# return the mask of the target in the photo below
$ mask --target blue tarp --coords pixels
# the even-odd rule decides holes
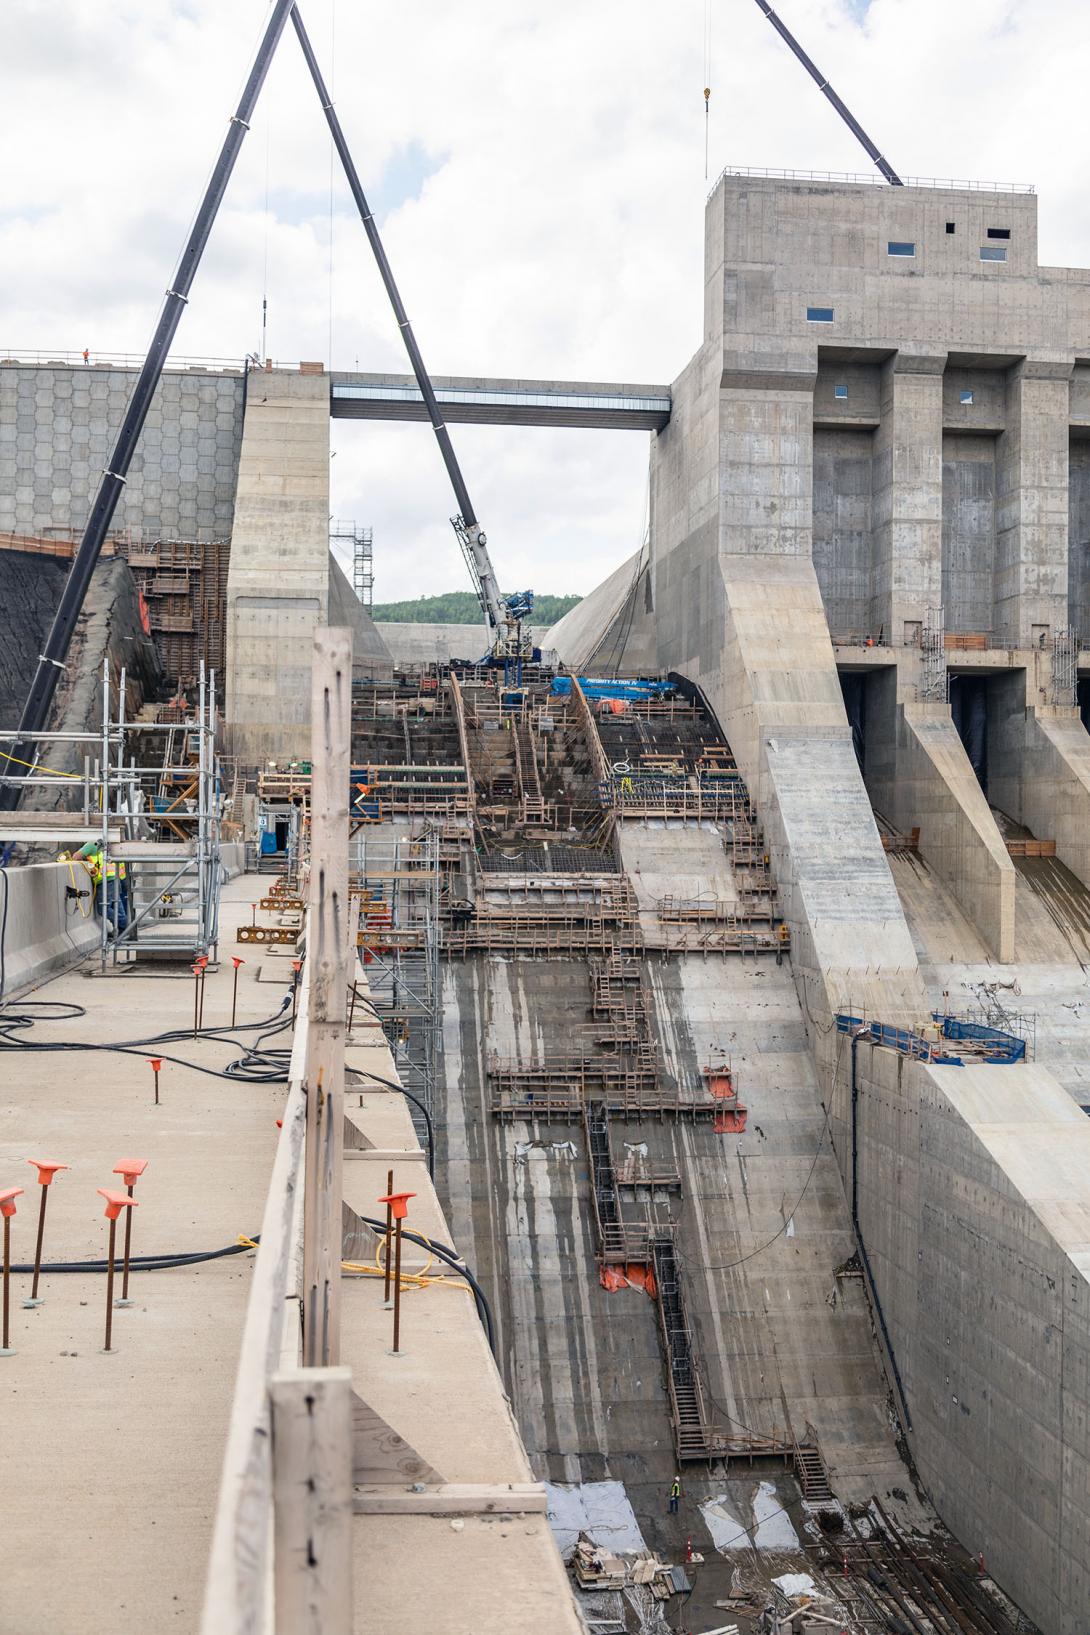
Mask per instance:
[[[587,699],[619,699],[638,700],[672,692],[676,689],[671,682],[648,680],[624,680],[580,676],[578,681]],[[567,676],[556,676],[552,683],[551,691],[554,696],[567,697],[571,692],[571,678]]]
[[[988,1054],[969,1053],[964,1057],[942,1051],[937,1042],[925,1040],[915,1032],[879,1023],[865,1023],[863,1019],[840,1012],[835,1018],[838,1031],[846,1033],[862,1030],[862,1038],[910,1056],[930,1057],[935,1065],[959,1065],[988,1063],[1006,1065],[1024,1061],[1026,1054],[1026,1042],[1014,1035],[983,1024],[965,1021],[940,1013],[933,1013],[934,1020],[941,1025],[943,1037],[954,1042],[971,1040],[987,1047]]]

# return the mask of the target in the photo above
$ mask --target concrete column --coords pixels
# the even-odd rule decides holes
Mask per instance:
[[[929,608],[941,602],[942,567],[942,392],[946,353],[922,354],[901,350],[882,367],[880,423],[875,435],[872,502],[872,535],[874,543],[871,618],[875,636],[882,632],[886,640],[898,646],[906,640],[906,626],[921,625]]]
[[[1046,644],[1055,630],[1067,624],[1069,498],[1068,493],[1069,399],[1073,359],[1057,356],[1024,359],[1008,373],[1006,398],[1006,430],[999,438],[997,465],[997,534],[995,580],[994,646],[1027,647],[1039,645],[1043,633]]]
[[[274,371],[251,374],[244,425],[227,592],[227,681],[226,716],[232,751],[247,761],[309,756],[310,678],[314,627],[327,622],[329,595],[329,377]]]
[[[720,380],[719,551],[723,555],[812,556],[813,454],[813,393],[816,380],[816,364],[802,356],[773,361],[764,358],[728,357]]]

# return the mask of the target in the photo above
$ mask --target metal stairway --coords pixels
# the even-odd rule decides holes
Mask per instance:
[[[699,1380],[696,1372],[691,1337],[685,1316],[678,1263],[673,1239],[666,1235],[656,1235],[651,1242],[652,1261],[657,1288],[658,1307],[672,1417],[674,1422],[676,1455],[679,1462],[719,1457],[716,1440],[708,1421]]]

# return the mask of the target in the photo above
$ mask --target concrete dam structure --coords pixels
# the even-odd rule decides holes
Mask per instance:
[[[119,1031],[93,1009],[120,985],[184,1037],[164,1107],[147,1114],[147,1062],[123,1056],[89,1079],[92,1111],[119,1150],[139,1130],[178,1171],[160,1205],[172,1222],[226,1141],[239,1171],[210,1214],[235,1259],[175,1270],[157,1317],[184,1358],[210,1311],[216,1335],[176,1405],[152,1400],[154,1345],[124,1310],[141,1441],[119,1521],[151,1559],[160,1431],[186,1520],[186,1585],[158,1569],[136,1576],[135,1617],[218,1634],[263,1627],[309,1549],[286,1549],[307,1470],[355,1567],[356,1601],[344,1629],[664,1635],[670,1629],[912,1635],[1084,1635],[1090,1624],[1090,736],[1090,544],[1090,273],[1038,267],[1034,194],[729,171],[707,200],[703,343],[672,386],[449,377],[435,384],[450,421],[604,428],[650,437],[650,525],[643,547],[536,643],[559,661],[489,667],[477,629],[375,627],[330,553],[329,418],[422,418],[422,397],[407,377],[230,365],[167,370],[118,521],[91,630],[64,698],[139,657],[141,726],[177,746],[219,732],[219,774],[155,773],[134,812],[184,856],[190,824],[217,828],[232,874],[210,952],[210,1033],[200,1041],[201,966],[176,990],[139,944],[53,979],[66,1005],[79,992],[96,1039]],[[4,672],[12,712],[135,375],[131,368],[0,360],[0,559],[36,609]],[[312,1127],[342,1050],[330,1260],[343,1311],[340,1431],[306,1450],[283,1418],[312,1334],[301,1279],[317,1184]],[[75,912],[64,879],[12,868],[9,968],[29,984],[66,959]],[[238,999],[246,1026],[265,1029],[273,985],[292,1057],[204,1078]],[[102,802],[73,797],[70,822],[111,831],[139,881],[149,839],[106,776]],[[15,1144],[65,1137],[63,1104],[38,1064],[14,1095]],[[49,1628],[68,1628],[117,1519],[106,1515],[48,1601]],[[97,1458],[112,1409],[95,1352],[53,1412],[87,1417]],[[406,1268],[394,1276],[405,1354],[390,1345],[390,1277],[379,1207],[407,1196]],[[13,1525],[20,1609],[45,1576],[49,1544],[31,1508]],[[221,720],[192,714],[199,663],[223,673]],[[334,868],[343,869],[349,924],[322,917]],[[16,1348],[33,1355],[39,1312],[30,1310]]]

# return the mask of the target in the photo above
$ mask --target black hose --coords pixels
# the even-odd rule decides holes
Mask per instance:
[[[476,1279],[463,1260],[453,1248],[424,1238],[410,1229],[402,1227],[403,1237],[428,1251],[432,1252],[465,1279],[473,1293],[479,1316],[485,1329],[490,1350],[496,1358],[495,1334],[491,1311],[487,1298]],[[386,1221],[361,1215],[359,1219],[380,1237],[385,1238]]]
[[[233,1245],[212,1251],[140,1256],[130,1256],[129,1266],[142,1271],[164,1270],[201,1263],[250,1252],[252,1246],[248,1243]],[[79,1273],[83,1274],[105,1272],[108,1268],[108,1260],[102,1259],[76,1262],[43,1263],[40,1268],[41,1274]],[[34,1271],[34,1264],[13,1264],[10,1269],[12,1273],[31,1275]],[[259,1240],[255,1237],[252,1241],[256,1244]]]
[[[148,1038],[99,1044],[82,1041],[29,1041],[12,1037],[15,1033],[32,1028],[36,1022],[70,1020],[86,1014],[84,1008],[69,1002],[53,1001],[24,1001],[20,1011],[0,1012],[0,1051],[60,1052],[65,1051],[110,1052],[140,1056],[159,1055],[162,1059],[206,1075],[237,1081],[268,1084],[287,1083],[291,1051],[262,1049],[266,1039],[288,1030],[292,1024],[286,1012],[291,998],[286,995],[273,1017],[238,1025],[234,1028],[209,1028],[200,1030],[199,1038],[227,1044],[240,1044],[232,1035],[242,1031],[262,1030],[253,1045],[245,1048],[243,1055],[222,1069],[209,1067],[162,1052],[161,1045],[177,1041],[190,1040],[195,1036],[190,1028],[170,1030]]]
[[[424,1103],[399,1082],[386,1079],[368,1070],[353,1068],[349,1071],[362,1074],[372,1081],[404,1095],[421,1113],[426,1125],[428,1141],[427,1159],[429,1178],[435,1180],[435,1154],[434,1127],[428,1110]]]

